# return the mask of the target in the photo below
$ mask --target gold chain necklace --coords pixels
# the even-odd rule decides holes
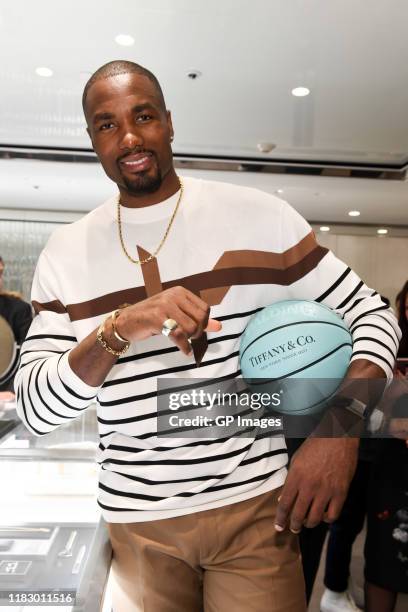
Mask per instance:
[[[184,189],[184,186],[181,178],[178,177],[180,188],[180,193],[174,210],[165,232],[164,235],[155,251],[146,258],[141,260],[133,259],[127,250],[124,242],[122,230],[121,215],[120,209],[121,207],[121,202],[120,195],[118,196],[117,211],[117,215],[119,235],[121,246],[126,257],[133,263],[140,265],[146,264],[147,263],[156,257],[166,240],[176,215],[181,201]]]

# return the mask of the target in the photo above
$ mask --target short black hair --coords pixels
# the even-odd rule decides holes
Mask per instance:
[[[84,89],[82,99],[82,105],[85,114],[86,99],[89,90],[93,84],[99,80],[108,78],[122,74],[137,74],[147,77],[152,82],[156,89],[160,100],[161,105],[164,111],[166,111],[166,106],[161,86],[156,76],[151,71],[136,63],[125,60],[114,60],[103,65],[94,72],[87,82]]]

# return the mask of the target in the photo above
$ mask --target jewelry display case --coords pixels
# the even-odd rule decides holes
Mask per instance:
[[[107,609],[104,598],[110,567],[112,553],[107,531],[96,500],[98,466],[95,460],[95,453],[98,442],[96,412],[94,406],[85,410],[82,416],[43,437],[33,436],[18,419],[12,406],[8,406],[5,420],[14,423],[0,437],[0,480],[2,487],[0,510],[0,609],[6,611],[31,610],[34,604],[36,610],[82,612],[98,612]]]

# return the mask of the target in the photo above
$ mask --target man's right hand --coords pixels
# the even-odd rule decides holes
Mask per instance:
[[[216,332],[221,330],[221,323],[213,319],[209,319],[210,308],[205,302],[190,291],[178,285],[133,305],[123,308],[116,319],[116,328],[119,335],[131,342],[144,340],[151,336],[161,334],[164,322],[168,319],[174,319],[178,324],[168,337],[183,353],[190,356],[192,349],[188,339],[196,339],[205,331]],[[97,330],[94,330],[71,351],[69,357],[69,363],[75,374],[90,386],[97,387],[101,385],[116,362],[118,358],[106,351],[96,339]],[[104,336],[109,345],[116,350],[123,348],[123,343],[116,339],[112,332],[112,317],[106,321],[104,328]]]
[[[213,319],[209,319],[210,308],[203,300],[190,291],[180,286],[175,286],[133,305],[124,308],[116,319],[116,327],[119,334],[131,342],[143,340],[151,336],[160,334],[165,320],[172,319],[176,321],[178,325],[169,335],[169,339],[183,352],[188,356],[191,352],[191,346],[188,340],[200,337],[204,331],[216,332],[221,330],[221,323]]]

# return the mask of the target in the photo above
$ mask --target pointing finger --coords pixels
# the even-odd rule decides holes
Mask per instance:
[[[205,331],[212,332],[217,332],[221,330],[222,328],[222,323],[214,319],[209,319],[208,322],[207,326],[205,329]]]

